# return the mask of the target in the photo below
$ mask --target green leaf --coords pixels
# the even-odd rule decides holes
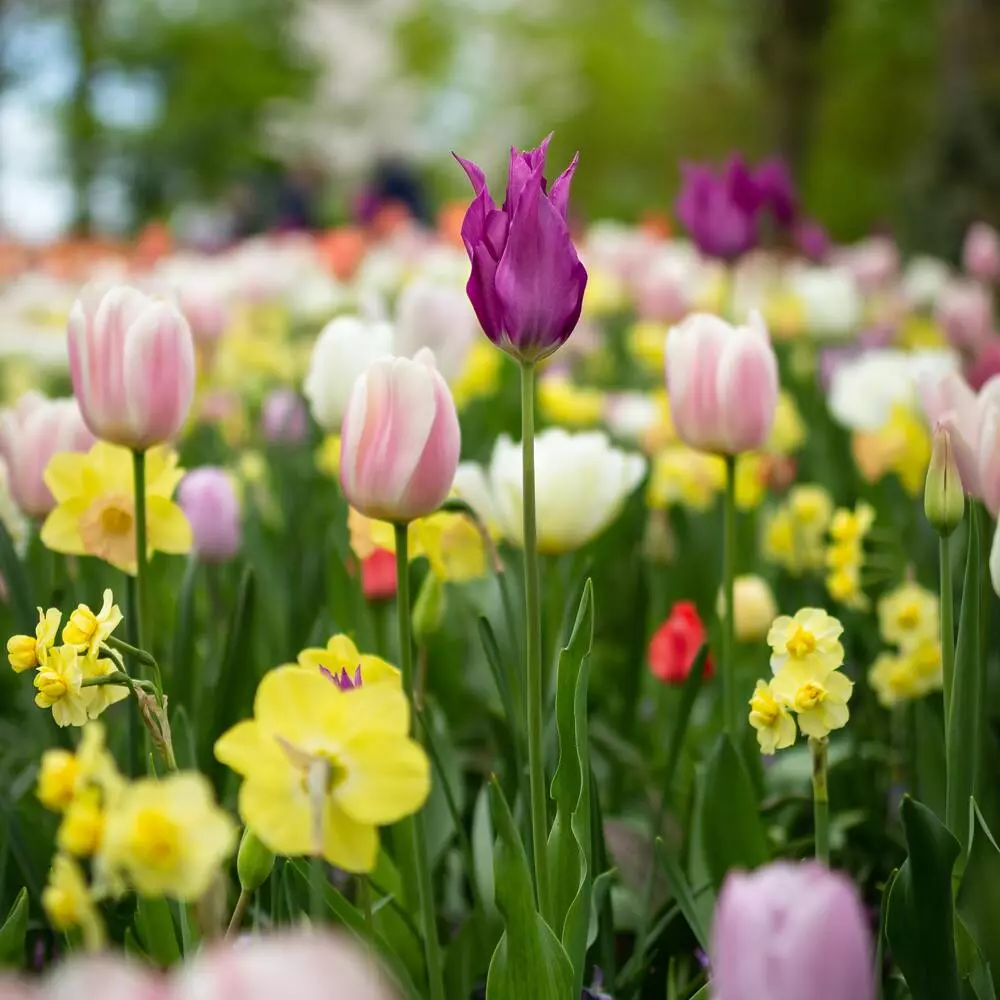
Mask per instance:
[[[495,902],[494,847],[495,840],[490,812],[489,794],[488,787],[484,786],[480,789],[473,812],[472,827],[472,851],[475,870],[474,874],[487,915],[492,917],[497,914]]]
[[[124,947],[126,954],[141,961],[145,964],[152,964],[149,956],[140,944],[133,927],[127,927],[124,936]]]
[[[476,985],[489,967],[490,959],[498,943],[502,929],[497,915],[490,919],[481,909],[476,909],[470,915],[449,945],[445,960],[445,990],[448,997],[464,998],[472,996]]]
[[[671,793],[674,779],[679,762],[694,705],[701,690],[709,652],[708,643],[700,647],[682,687],[681,696],[670,739],[664,777],[664,789],[667,796]]]
[[[487,1000],[565,1000],[573,996],[573,967],[560,941],[536,910],[531,874],[527,859],[512,816],[495,777],[490,784],[493,818],[499,835],[495,861],[497,905],[504,919],[505,929],[491,960],[487,980]]]
[[[978,770],[983,755],[981,722],[985,677],[983,664],[981,626],[982,580],[980,539],[984,516],[980,505],[974,502],[970,508],[968,549],[955,657],[948,735],[947,825],[964,849],[968,846],[970,836],[968,804],[975,792]]]
[[[946,798],[947,780],[944,738],[943,706],[940,699],[926,697],[915,700],[912,704],[915,735],[913,752],[919,798],[943,820],[946,815]]]
[[[1000,968],[1000,851],[975,802],[970,801],[970,823],[972,838],[968,858],[959,889],[956,903],[959,916],[975,942],[984,962],[994,969]]]
[[[25,960],[25,941],[28,924],[28,894],[26,888],[21,888],[0,930],[0,968],[8,968],[21,969]]]
[[[587,951],[593,946],[599,935],[602,912],[609,899],[612,885],[618,874],[618,869],[609,869],[594,878],[591,893],[591,909],[586,943]]]
[[[719,734],[706,767],[700,819],[704,859],[714,885],[719,888],[731,868],[753,869],[767,862],[769,853],[763,824],[760,817],[757,798],[749,775],[739,753],[725,734]]]
[[[678,861],[667,849],[661,838],[657,838],[655,845],[656,855],[665,873],[671,893],[700,946],[705,952],[709,952],[709,934],[704,922],[694,893]]]
[[[0,520],[0,574],[6,582],[9,603],[13,611],[15,627],[20,633],[34,635],[37,622],[36,604],[33,589],[23,563],[16,553],[13,542],[4,524]]]
[[[996,1000],[996,995],[991,966],[980,960],[967,978],[968,982],[976,996],[977,1000]]]
[[[480,638],[493,679],[499,694],[508,726],[513,736],[515,748],[519,746],[519,721],[520,717],[515,710],[515,704],[500,648],[490,621],[484,615],[478,618],[478,627]]]
[[[886,935],[894,957],[909,987],[913,1000],[958,1000],[961,996],[955,943],[954,912],[952,900],[952,870],[961,850],[957,840],[929,809],[907,796],[903,801],[901,811],[909,855],[901,867],[890,891],[886,924]]]
[[[175,623],[172,662],[172,675],[165,684],[178,708],[182,707],[191,715],[195,710],[195,640],[196,632],[195,605],[200,563],[193,553],[187,561],[179,593]]]
[[[590,652],[593,638],[594,609],[592,584],[588,578],[584,588],[573,630],[568,643],[559,656],[556,686],[556,718],[559,746],[559,760],[551,783],[551,793],[557,807],[547,845],[550,880],[551,920],[573,965],[574,977],[574,996],[582,994],[590,919],[592,882],[589,857],[591,848],[589,755],[587,731],[587,696]]]
[[[181,960],[181,951],[169,903],[164,898],[150,898],[138,896],[135,917],[135,929],[140,942],[155,964],[163,968],[168,967]]]
[[[873,972],[876,986],[876,1000],[881,1000],[883,993],[884,965],[884,947],[886,939],[886,928],[889,905],[893,885],[898,875],[898,869],[893,869],[884,885],[881,899],[876,952]]]

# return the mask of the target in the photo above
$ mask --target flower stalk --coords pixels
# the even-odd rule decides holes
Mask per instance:
[[[726,485],[723,516],[723,559],[722,576],[724,608],[721,622],[722,630],[721,684],[722,688],[723,728],[727,736],[735,742],[738,738],[739,728],[739,712],[736,699],[735,656],[735,566],[736,488],[736,457],[727,454],[725,461],[726,465]]]
[[[810,738],[809,743],[812,759],[812,777],[814,808],[815,852],[817,860],[828,866],[830,862],[829,831],[828,764],[828,738],[819,739]]]
[[[148,626],[148,563],[146,501],[146,451],[141,449],[134,449],[133,455],[134,512],[135,520],[136,554],[137,606],[134,610],[137,641],[136,645],[140,648],[148,644],[148,637],[146,633]]]

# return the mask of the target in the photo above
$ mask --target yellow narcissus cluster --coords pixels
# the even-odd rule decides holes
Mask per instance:
[[[875,520],[875,510],[869,505],[860,501],[853,511],[844,507],[835,511],[829,527],[829,544],[824,555],[827,568],[826,587],[831,597],[844,606],[862,611],[870,604],[862,586],[861,575],[865,559],[864,542]]]
[[[216,805],[210,785],[202,775],[192,772],[173,773],[162,779],[142,779],[131,783],[122,777],[106,747],[103,726],[94,722],[86,726],[76,753],[60,749],[47,750],[42,759],[36,793],[44,807],[62,816],[55,840],[58,848],[41,901],[52,926],[61,931],[79,929],[89,951],[101,947],[105,934],[97,903],[133,890],[147,896],[168,896],[187,902],[200,898],[236,844],[236,827],[230,818]],[[89,883],[84,869],[88,868],[92,876]]]
[[[854,683],[839,671],[845,657],[840,639],[843,629],[841,623],[821,609],[803,608],[792,617],[780,615],[773,623],[767,637],[772,652],[770,662],[773,676],[770,681],[759,680],[750,702],[749,722],[756,731],[761,752],[768,755],[792,745],[796,741],[797,729],[812,740],[824,740],[832,730],[842,728],[849,719],[848,703]]]
[[[96,719],[111,705],[126,698],[129,692],[126,685],[108,681],[119,671],[119,665],[104,644],[122,621],[122,614],[110,590],[105,590],[101,609],[96,614],[86,605],[81,604],[72,613],[62,632],[62,645],[55,645],[62,616],[58,609],[38,610],[39,620],[34,636],[16,634],[7,641],[8,661],[16,673],[34,669],[35,704],[40,708],[52,710],[54,721],[60,726],[82,726],[89,720]]]
[[[877,606],[880,634],[885,643],[897,647],[879,655],[868,672],[868,679],[882,705],[889,708],[901,702],[921,697],[932,691],[941,689],[943,681],[939,621],[939,601],[937,595],[909,580],[883,596]]]
[[[793,486],[782,503],[773,511],[765,523],[762,540],[762,551],[765,558],[796,577],[821,571],[824,565],[826,534],[833,516],[834,505],[828,490],[823,486],[805,483]]]

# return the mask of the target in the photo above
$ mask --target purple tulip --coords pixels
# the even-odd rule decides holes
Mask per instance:
[[[758,210],[765,210],[769,211],[775,223],[785,230],[793,224],[797,214],[797,200],[794,184],[787,166],[783,160],[776,156],[760,163],[753,172],[753,183],[756,189]]]
[[[462,224],[462,235],[472,266],[466,290],[482,327],[491,341],[519,360],[532,363],[553,353],[568,339],[579,319],[588,275],[571,240],[567,219],[569,193],[578,155],[548,189],[544,173],[545,159],[551,135],[536,149],[523,152],[512,149],[505,202],[498,210],[487,186],[484,173],[476,164],[455,155],[475,188],[475,195]]]
[[[222,562],[232,558],[240,551],[242,534],[240,505],[231,478],[221,467],[205,466],[193,470],[185,476],[180,485],[178,495],[180,505],[191,526],[195,551],[199,558],[208,563]]]
[[[712,935],[713,995],[730,1000],[871,1000],[875,993],[869,920],[855,887],[846,877],[812,861],[800,864],[777,862],[750,873],[734,873],[727,878],[718,901]]]
[[[292,389],[280,388],[272,390],[264,401],[261,414],[261,423],[266,440],[273,444],[299,444],[306,438],[309,429],[307,409],[302,397]]]
[[[794,227],[794,237],[796,245],[802,254],[817,263],[823,263],[828,255],[830,248],[830,239],[824,227],[819,223],[810,219],[803,219]]]
[[[728,261],[735,260],[755,246],[757,238],[756,216],[759,204],[756,190],[751,174],[741,159],[733,157],[720,177],[709,167],[697,164],[684,164],[682,168],[684,177],[681,191],[676,204],[676,213],[693,241],[704,254]]]

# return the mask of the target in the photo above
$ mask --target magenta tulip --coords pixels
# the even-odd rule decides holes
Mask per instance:
[[[241,550],[242,532],[240,503],[231,476],[221,467],[205,466],[191,470],[181,482],[178,491],[178,500],[192,530],[194,552],[205,562],[216,563],[231,559]]]
[[[521,361],[534,362],[555,352],[569,337],[579,320],[587,277],[569,232],[567,213],[570,186],[577,163],[576,157],[549,188],[543,172],[550,136],[537,148],[523,153],[512,148],[506,196],[502,208],[497,208],[486,183],[484,172],[474,163],[456,156],[472,183],[476,193],[462,224],[462,236],[473,268],[466,290],[482,327],[491,341]]]
[[[74,391],[86,424],[98,438],[141,451],[175,437],[187,418],[194,391],[195,365],[192,335],[186,321],[174,304],[155,300],[130,286],[117,286],[103,292],[92,286],[86,289],[71,310],[68,329],[69,357]]]

